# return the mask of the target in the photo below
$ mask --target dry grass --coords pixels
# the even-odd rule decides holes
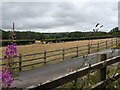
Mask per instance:
[[[70,42],[58,43],[44,44],[39,44],[25,45],[17,46],[17,50],[18,50],[17,54],[19,55],[20,54],[28,54],[42,52],[45,50],[47,51],[52,50],[60,49],[72,47],[79,46],[83,46],[88,44],[89,40],[84,40],[80,41],[74,41]],[[111,40],[109,39],[100,39],[96,40],[92,40],[92,43],[96,43],[101,42],[108,40]],[[4,55],[5,47],[2,47],[2,58]]]

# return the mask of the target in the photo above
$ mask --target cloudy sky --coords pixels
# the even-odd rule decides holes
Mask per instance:
[[[16,30],[22,31],[31,30],[29,31],[42,32],[63,32],[82,31],[92,31],[93,27],[94,29],[95,24],[99,22],[102,26],[103,24],[103,28],[100,29],[100,31],[109,31],[113,28],[117,26],[118,26],[118,2],[76,2],[72,1],[74,2],[3,2],[2,5],[2,28],[6,30],[7,30],[12,28],[12,24],[14,21],[16,28]]]

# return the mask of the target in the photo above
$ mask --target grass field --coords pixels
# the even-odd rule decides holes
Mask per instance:
[[[83,46],[88,44],[89,42],[89,40],[83,40],[81,41],[74,41],[70,42],[56,43],[46,44],[42,44],[36,43],[38,44],[25,45],[17,46],[17,52],[18,56],[20,54],[28,54],[42,52],[45,50],[47,51],[51,50],[62,49],[72,47],[79,46]],[[97,43],[109,40],[112,40],[110,39],[99,39],[97,40],[92,40],[92,43]],[[4,56],[5,48],[7,47],[4,47],[0,48],[1,50],[2,48],[2,58]]]

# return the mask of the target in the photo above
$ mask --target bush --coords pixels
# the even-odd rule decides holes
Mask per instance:
[[[71,41],[84,40],[97,39],[101,39],[110,38],[114,38],[109,36],[108,37],[98,36],[94,36],[92,37],[86,37],[74,38],[61,38],[49,39],[44,39],[40,41],[44,42],[45,40],[46,43],[50,42],[54,43],[58,42],[62,42],[65,41],[63,42]]]
[[[18,45],[26,45],[35,43],[35,40],[17,40],[13,42],[16,43]],[[4,41],[0,41],[0,45],[3,46],[7,46],[10,42],[10,40],[2,40]]]

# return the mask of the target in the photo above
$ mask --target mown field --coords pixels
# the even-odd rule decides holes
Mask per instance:
[[[70,42],[56,43],[44,44],[36,43],[38,44],[24,45],[17,46],[17,52],[18,56],[20,54],[28,54],[42,52],[45,50],[47,51],[52,50],[61,49],[77,46],[83,46],[89,43],[89,40],[83,40],[79,41],[74,41]],[[110,38],[108,39],[104,39],[92,40],[92,43],[99,43],[104,41],[111,40]],[[2,57],[4,57],[5,48],[7,47],[1,47],[0,49],[2,49]]]

